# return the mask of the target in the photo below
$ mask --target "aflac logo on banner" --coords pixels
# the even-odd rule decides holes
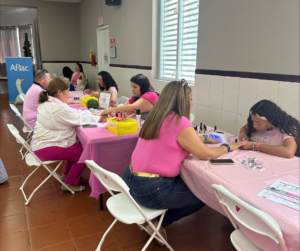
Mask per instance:
[[[10,70],[10,71],[14,70],[15,71],[29,71],[28,68],[28,66],[24,66],[26,67],[19,65],[21,64],[16,64],[15,67],[12,63]]]

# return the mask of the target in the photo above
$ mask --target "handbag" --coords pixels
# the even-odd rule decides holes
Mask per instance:
[[[4,183],[8,178],[8,176],[3,164],[1,160],[1,157],[0,159],[0,184]]]

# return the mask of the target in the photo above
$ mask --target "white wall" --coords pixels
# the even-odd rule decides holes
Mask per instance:
[[[28,9],[25,11],[20,12],[22,13],[3,14],[0,15],[0,26],[16,26],[30,24],[34,25],[34,21],[37,17],[37,9],[33,8],[32,9]]]

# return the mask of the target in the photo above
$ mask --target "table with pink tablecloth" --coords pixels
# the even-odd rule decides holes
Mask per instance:
[[[283,236],[289,251],[298,251],[300,243],[299,240],[299,211],[276,203],[257,196],[257,194],[274,182],[279,179],[299,185],[299,169],[300,159],[296,157],[289,159],[270,155],[255,151],[237,150],[224,155],[219,159],[233,159],[236,163],[233,165],[213,165],[208,161],[203,161],[191,155],[183,161],[181,169],[181,176],[189,188],[196,196],[210,207],[225,215],[223,210],[213,193],[211,189],[212,184],[222,185],[226,188],[233,194],[253,206],[271,215],[278,223],[283,233]],[[241,229],[256,246],[266,251],[272,251],[281,250],[275,242],[268,237],[257,234],[238,224]],[[243,160],[245,155],[258,158],[264,163],[265,171],[260,172],[256,170],[251,170],[244,167],[236,158]]]

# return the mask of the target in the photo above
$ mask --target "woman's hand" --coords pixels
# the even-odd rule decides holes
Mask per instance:
[[[91,89],[87,89],[83,91],[83,94],[91,94],[93,91]]]
[[[218,139],[208,137],[207,139],[207,143],[213,144],[217,144],[221,142],[217,140]]]
[[[253,150],[253,144],[255,144],[251,141],[246,141],[247,143],[241,146],[240,145],[240,149],[247,150]]]
[[[101,112],[101,116],[106,115],[106,116],[112,113],[113,113],[112,109],[106,109]]]
[[[248,138],[245,132],[240,132],[239,137],[239,141],[249,140],[248,139]]]
[[[230,150],[231,152],[239,148],[241,148],[248,143],[246,142],[248,141],[237,141],[239,142],[231,143],[229,144],[230,148]]]

